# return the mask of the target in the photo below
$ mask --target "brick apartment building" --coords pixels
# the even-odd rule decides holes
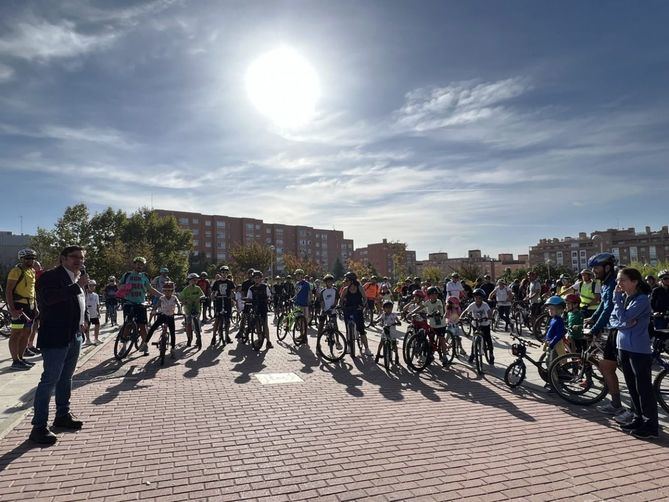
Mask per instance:
[[[193,236],[193,248],[195,253],[202,253],[209,260],[219,263],[227,261],[232,248],[237,245],[247,245],[254,242],[275,247],[275,271],[284,271],[284,256],[288,254],[311,259],[321,264],[324,269],[331,270],[338,257],[344,266],[353,253],[353,240],[344,238],[342,231],[317,229],[312,227],[266,223],[259,219],[234,217],[157,209],[156,214],[163,216],[174,216],[181,227],[190,231]]]
[[[613,253],[621,264],[629,264],[633,262],[647,263],[654,265],[663,261],[669,261],[669,226],[663,226],[659,231],[652,231],[650,227],[646,225],[644,233],[637,233],[634,227],[626,229],[608,229],[604,231],[594,231],[589,235],[584,232],[579,233],[578,237],[571,237],[547,239],[541,239],[538,244],[530,248],[530,265],[532,266],[549,261],[553,264],[566,266],[576,271],[587,267],[587,261],[590,256],[602,251],[607,251]]]
[[[424,270],[428,267],[439,269],[442,279],[465,265],[477,265],[483,274],[490,274],[492,279],[502,275],[508,269],[515,271],[521,269],[527,269],[529,266],[529,258],[527,254],[519,255],[515,260],[512,253],[503,253],[494,258],[487,255],[482,255],[481,250],[468,250],[468,257],[460,257],[450,258],[446,252],[430,253],[427,260],[421,260],[417,262],[417,274],[422,275]]]
[[[369,244],[365,247],[356,249],[353,254],[353,259],[371,265],[381,277],[386,276],[396,279],[395,274],[397,265],[398,273],[404,272],[410,274],[415,273],[416,267],[416,255],[415,251],[407,250],[405,243],[397,243],[389,242],[384,238],[381,243],[377,243]]]
[[[6,266],[12,266],[18,263],[17,255],[19,250],[28,247],[33,236],[23,234],[19,235],[14,234],[10,231],[0,231],[0,264]]]

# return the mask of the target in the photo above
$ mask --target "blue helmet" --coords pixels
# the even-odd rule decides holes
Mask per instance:
[[[564,307],[566,304],[565,300],[561,297],[556,295],[555,296],[551,296],[545,303],[546,306],[560,306]]]
[[[591,257],[588,261],[588,268],[592,268],[596,266],[603,266],[607,264],[613,267],[617,263],[617,259],[614,255],[610,253],[604,252],[605,253],[600,253]]]
[[[480,288],[478,288],[473,291],[473,296],[479,296],[483,298],[487,297],[486,296],[486,294],[484,290]]]

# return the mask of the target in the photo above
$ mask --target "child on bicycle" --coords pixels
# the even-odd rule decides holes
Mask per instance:
[[[462,346],[460,333],[460,329],[458,323],[461,313],[460,299],[455,296],[449,296],[446,301],[446,310],[445,314],[447,325],[447,331],[450,331],[455,338],[461,355],[465,356],[466,352]]]
[[[387,300],[382,304],[383,312],[379,319],[382,326],[382,328],[389,327],[390,329],[390,335],[393,350],[395,355],[395,363],[400,365],[397,346],[397,335],[395,327],[401,324],[398,316],[393,311],[393,303],[391,300]],[[384,339],[382,336],[378,346],[375,361],[378,364],[383,347]]]
[[[179,305],[179,301],[174,294],[174,283],[169,280],[163,283],[163,295],[158,298],[157,309],[157,319],[150,328],[147,335],[147,344],[156,330],[164,324],[167,325],[170,335],[170,344],[171,348],[170,355],[173,360],[175,357],[175,321],[174,317]]]
[[[271,301],[271,291],[268,285],[263,282],[263,274],[261,271],[255,270],[252,275],[254,283],[251,287],[250,285],[247,295],[247,300],[251,301],[257,317],[260,318],[266,342],[266,348],[269,349],[273,348],[269,338],[268,314],[269,304]]]
[[[403,317],[407,318],[413,314],[413,313],[417,312],[423,308],[423,303],[427,295],[420,289],[416,289],[411,296],[411,300],[403,308],[401,314]]]
[[[564,339],[567,331],[566,330],[564,321],[562,317],[565,307],[565,301],[561,296],[553,295],[545,303],[548,309],[549,314],[551,318],[545,337],[545,341],[543,345],[544,352],[547,352],[547,366],[550,367],[552,361],[565,353]],[[549,389],[552,388],[549,382],[544,386]]]
[[[187,347],[191,347],[193,324],[195,324],[196,334],[196,346],[199,350],[202,346],[201,337],[201,331],[199,321],[199,317],[201,309],[201,299],[204,295],[202,289],[196,284],[199,279],[199,275],[195,273],[191,273],[187,275],[188,285],[181,292],[181,300],[186,321]]]
[[[577,352],[581,352],[586,349],[588,344],[583,332],[583,316],[582,311],[580,308],[580,295],[572,293],[567,295],[565,299],[566,303],[567,321],[567,334],[566,339],[572,346],[573,350]]]
[[[344,310],[344,317],[347,323],[349,318],[353,318],[362,343],[365,348],[364,354],[367,356],[373,355],[369,348],[368,342],[365,329],[363,315],[363,310],[367,304],[367,300],[361,284],[358,282],[356,274],[348,271],[344,278],[348,279],[348,285],[343,291],[340,297],[340,303]]]
[[[485,290],[478,288],[473,291],[474,301],[468,305],[462,313],[462,317],[468,315],[479,321],[479,328],[485,344],[489,348],[491,356],[489,365],[494,366],[494,346],[492,342],[490,321],[491,315],[491,310],[488,304],[483,300],[487,296]],[[471,364],[474,360],[474,349],[472,346],[472,352],[469,357],[469,361]]]
[[[443,355],[447,354],[447,343],[445,338],[447,326],[445,315],[445,311],[443,303],[439,298],[439,291],[437,287],[432,286],[427,289],[428,300],[423,302],[424,310],[427,315],[428,320],[431,330],[429,334],[430,342],[434,342],[434,334],[435,332]],[[444,366],[448,366],[445,358],[442,362]]]

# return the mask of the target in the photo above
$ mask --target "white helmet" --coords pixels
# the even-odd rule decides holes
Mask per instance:
[[[21,249],[18,253],[18,258],[21,259],[29,257],[36,258],[38,253],[34,250],[30,248],[23,248],[25,249]]]
[[[187,277],[188,280],[195,279],[199,279],[200,276],[196,273],[189,273]]]

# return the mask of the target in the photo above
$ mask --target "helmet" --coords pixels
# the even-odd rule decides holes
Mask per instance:
[[[94,280],[89,280],[88,284],[93,286],[97,285],[97,282]]]
[[[393,306],[393,302],[389,300],[387,300],[383,302],[382,306],[384,307],[391,306],[391,307]]]
[[[206,278],[207,276],[208,278],[208,274],[206,272],[202,272],[200,275],[200,277]]]
[[[34,250],[30,248],[24,248],[26,249],[21,249],[18,253],[18,258],[21,259],[31,259],[29,258],[35,259],[37,256],[37,252]]]
[[[263,273],[260,271],[259,270],[255,270],[252,275],[253,278],[259,277],[263,277]]]
[[[275,280],[280,280],[281,278],[278,274],[275,278]]]
[[[413,278],[414,282],[422,280],[419,278],[421,277],[416,276]]]
[[[545,303],[546,306],[565,306],[565,301],[562,297],[555,295],[549,298]]]
[[[164,273],[169,273],[169,269],[166,267],[161,267],[159,271],[161,274]]]
[[[252,275],[254,273],[255,269],[251,268],[250,267],[247,271],[248,276],[249,275]]]
[[[371,281],[375,281],[374,282],[378,281],[379,277],[378,279],[378,276],[374,275],[372,276],[371,277]]]
[[[488,274],[486,274],[482,277],[485,279],[489,279],[492,277]]]
[[[368,278],[365,276],[363,276],[361,280],[362,283],[364,283],[368,281]]]
[[[384,281],[389,281],[389,278],[386,276],[385,276],[381,279]]]
[[[603,266],[608,264],[613,267],[617,263],[617,259],[613,254],[604,252],[591,257],[588,261],[588,267],[592,268],[596,266]]]
[[[447,300],[447,303],[451,303],[457,306],[458,305],[460,304],[460,301],[458,297],[454,296],[450,296]]]
[[[422,290],[418,289],[413,292],[413,296],[416,297],[424,299],[426,298],[426,294]]]
[[[451,278],[459,278],[459,274],[457,272],[453,272],[451,275]]]
[[[292,280],[292,276],[291,275],[287,275],[286,278],[286,280]]]
[[[174,282],[170,281],[166,281],[163,285],[163,290],[168,289],[174,289],[175,285],[174,286]]]
[[[296,275],[304,275],[304,270],[299,268],[294,271],[295,276]]]
[[[561,274],[559,278],[560,279],[562,280],[567,279],[568,281],[569,277],[565,274]]]
[[[188,280],[197,279],[199,278],[199,275],[196,273],[189,273],[187,276],[187,278]]]
[[[588,275],[592,276],[594,275],[592,271],[589,269],[583,269],[582,271],[581,269],[580,275],[586,274],[590,274]]]
[[[435,294],[439,294],[439,289],[433,286],[427,289],[427,294],[430,295]]]
[[[669,277],[669,270],[663,270],[658,273],[658,278],[662,280],[663,279]]]
[[[229,267],[225,265],[224,265],[220,267],[219,266],[219,271],[229,271]]]
[[[333,280],[335,280],[334,279],[333,275],[329,274],[326,274],[323,278],[324,281]]]
[[[133,263],[141,262],[142,264],[146,264],[147,262],[146,258],[141,256],[137,256],[133,258]]]
[[[479,296],[483,298],[486,297],[486,294],[484,290],[480,288],[478,288],[473,291],[473,296]]]
[[[506,285],[506,281],[503,279],[498,279],[497,282],[498,286],[499,285],[503,284]]]
[[[108,279],[108,281],[114,281],[116,280],[115,276],[111,275],[113,276],[109,276]]]
[[[579,294],[571,293],[573,294],[568,294],[565,299],[566,302],[569,303],[580,303],[580,296]]]
[[[351,280],[355,280],[357,279],[357,275],[353,272],[351,271],[349,271],[343,276],[347,279]]]
[[[411,276],[407,276],[405,280],[406,281],[411,281],[413,280]]]

